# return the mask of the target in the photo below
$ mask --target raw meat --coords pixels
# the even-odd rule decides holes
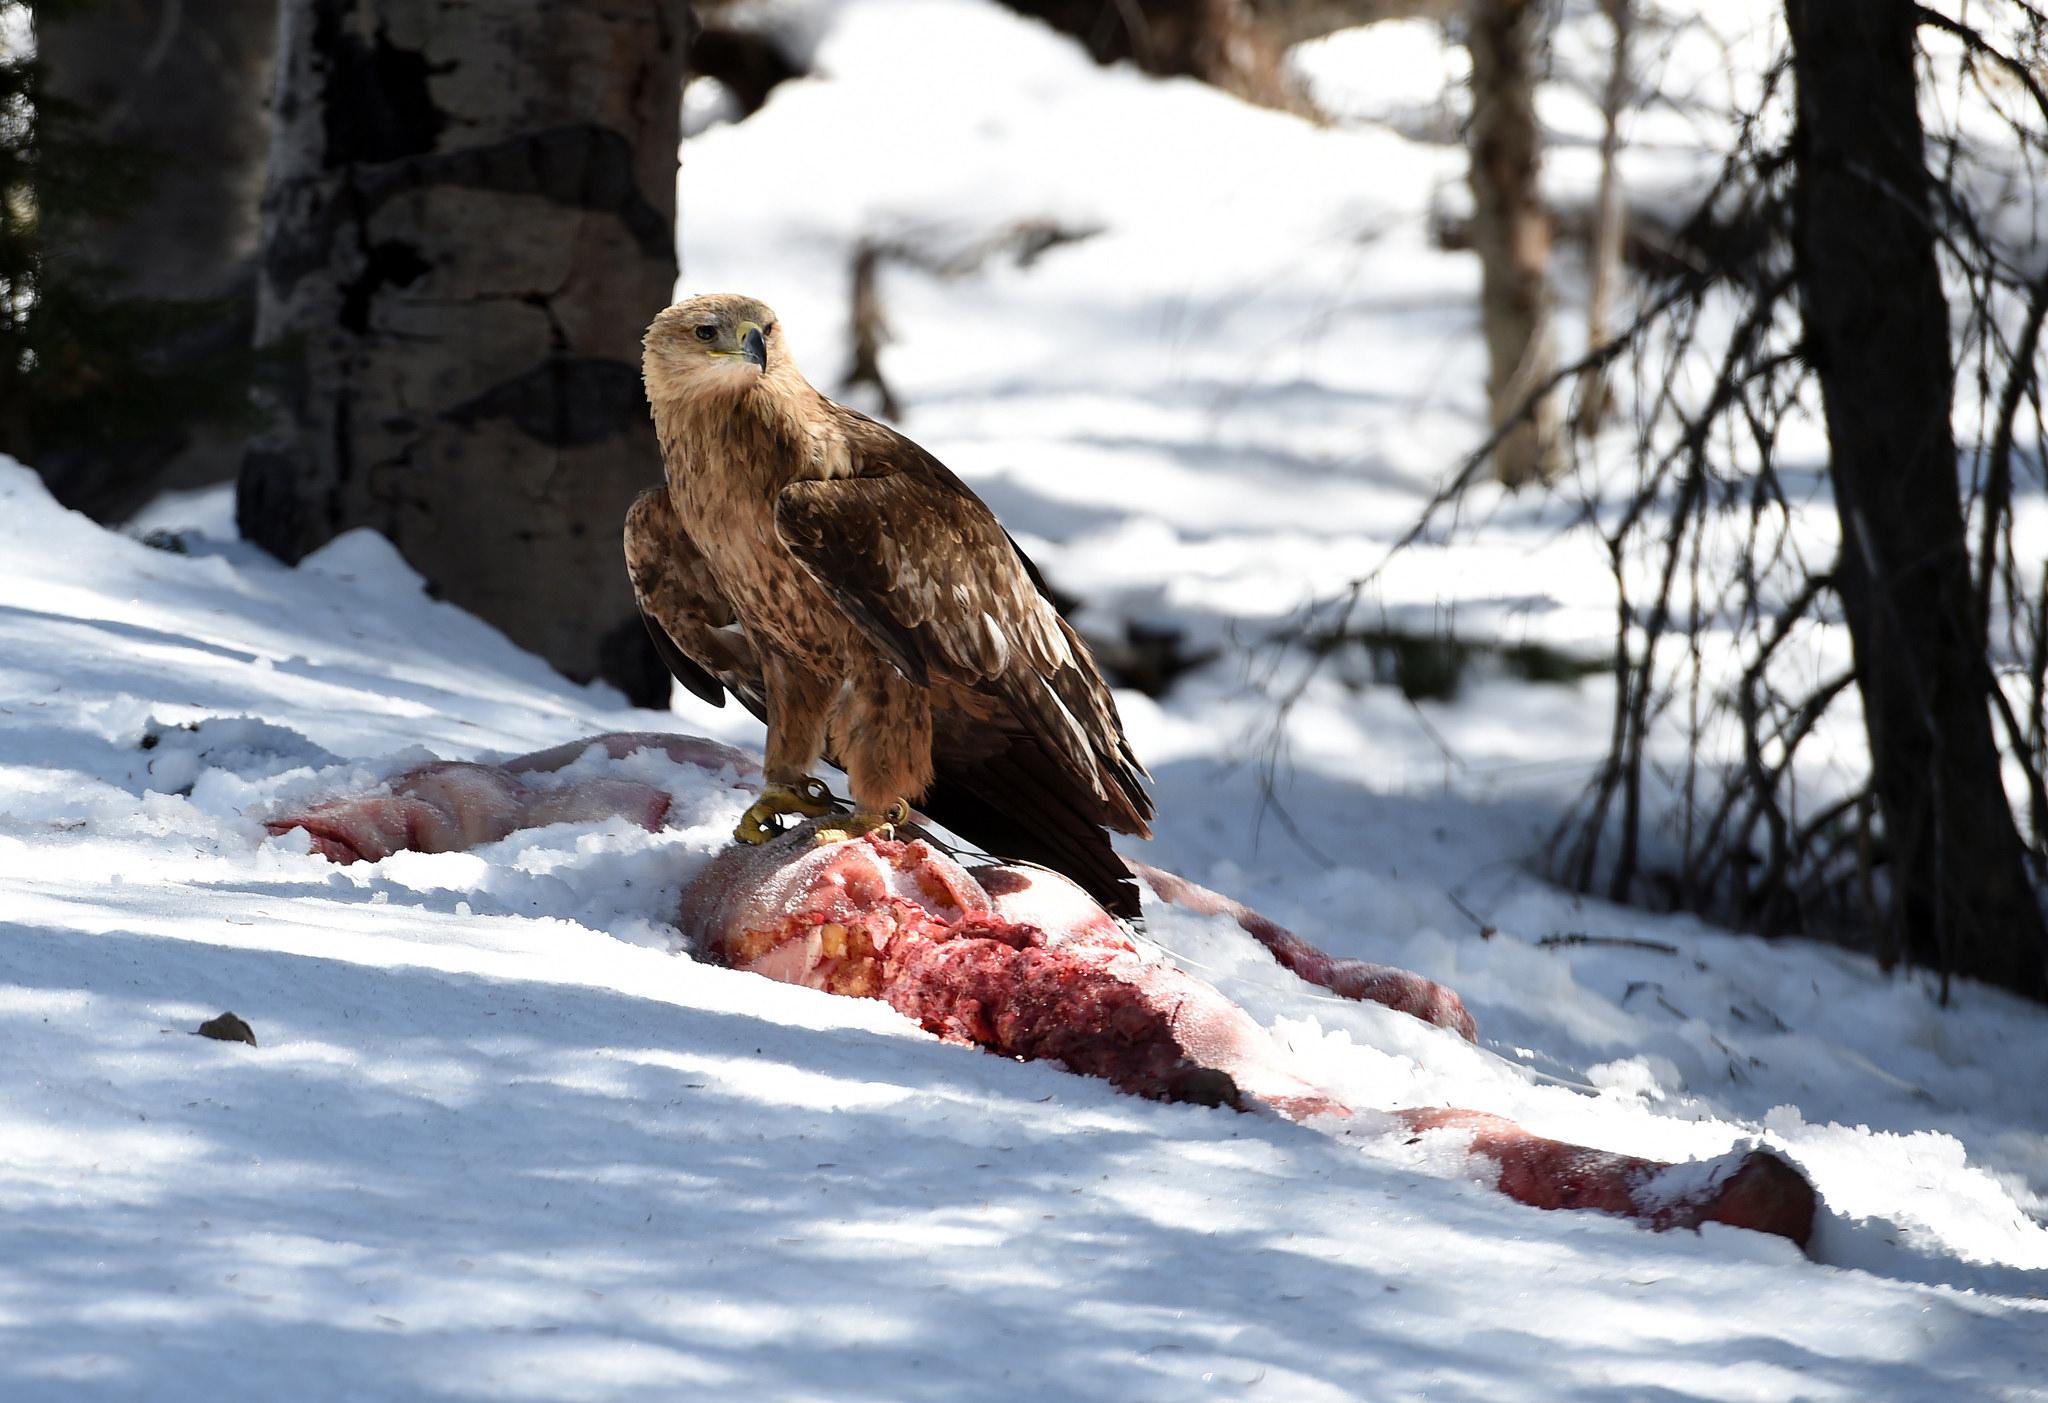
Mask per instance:
[[[1541,1138],[1500,1117],[1445,1107],[1357,1113],[1289,1068],[1283,1048],[1241,1008],[1115,920],[1074,883],[1043,868],[1001,864],[968,869],[918,837],[817,842],[818,819],[761,846],[722,850],[684,891],[677,923],[701,958],[829,993],[881,999],[940,1037],[1024,1059],[1052,1061],[1144,1097],[1247,1109],[1263,1106],[1287,1117],[1382,1115],[1414,1135],[1456,1135],[1504,1194],[1530,1206],[1608,1211],[1662,1230],[1717,1222],[1779,1234],[1804,1245],[1811,1233],[1817,1198],[1800,1172],[1771,1152],[1754,1147],[1699,1164],[1675,1165]],[[396,778],[385,794],[333,801],[270,820],[269,831],[308,830],[316,851],[338,862],[375,861],[397,850],[452,851],[496,840],[521,827],[624,815],[653,832],[670,804],[666,792],[631,779],[601,778],[543,788],[522,777],[564,768],[598,744],[610,758],[657,747],[679,762],[748,777],[758,769],[743,752],[693,737],[621,732],[562,745],[499,765],[436,762]],[[1474,1021],[1453,992],[1405,971],[1329,955],[1230,898],[1153,867],[1130,865],[1160,899],[1206,914],[1229,916],[1300,977],[1346,997],[1373,1000],[1473,1040]]]

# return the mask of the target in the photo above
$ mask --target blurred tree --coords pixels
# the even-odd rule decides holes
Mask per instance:
[[[370,526],[390,538],[440,595],[474,612],[579,681],[602,675],[645,704],[665,704],[669,686],[638,621],[621,559],[620,526],[633,494],[660,476],[660,460],[639,383],[639,339],[652,314],[670,301],[677,272],[674,221],[680,90],[689,12],[682,0],[283,0],[271,170],[265,201],[258,341],[290,363],[276,387],[277,425],[248,452],[237,502],[244,535],[293,561],[351,527]]]
[[[0,446],[35,465],[59,499],[105,520],[127,514],[163,487],[233,476],[233,458],[224,439],[246,406],[254,296],[251,266],[274,8],[271,0],[220,0],[201,6],[134,0],[41,0],[0,5],[0,17],[25,36],[24,16],[33,20],[33,47],[7,59],[0,94],[6,106],[0,156],[0,275],[8,289],[0,330]]]
[[[1445,17],[1460,0],[1002,0],[1009,8],[1041,20],[1081,41],[1100,64],[1128,61],[1157,76],[1191,76],[1257,104],[1313,116],[1313,106],[1286,63],[1285,52],[1292,45],[1386,18]]]
[[[1470,185],[1475,199],[1471,238],[1482,266],[1481,315],[1489,359],[1489,392],[1493,424],[1501,436],[1492,453],[1496,476],[1510,486],[1555,478],[1563,466],[1558,397],[1542,391],[1557,369],[1550,323],[1550,217],[1539,188],[1541,146],[1533,99],[1549,20],[1544,0],[1470,0],[1465,15],[1465,41],[1471,57],[1472,109],[1468,133]]]
[[[1587,345],[1595,349],[1614,336],[1613,309],[1622,274],[1627,216],[1619,172],[1620,130],[1622,114],[1632,98],[1631,53],[1636,21],[1634,0],[1599,0],[1612,32],[1610,67],[1602,98],[1601,164],[1590,245],[1590,284],[1587,315]],[[1580,390],[1575,427],[1584,434],[1596,432],[1610,413],[1612,397],[1603,361],[1590,369]]]
[[[1291,111],[1309,112],[1307,97],[1284,65],[1284,42],[1265,22],[1252,0],[1005,0],[1011,9],[1042,20],[1081,41],[1100,64],[1127,60],[1156,75],[1195,77],[1252,102]]]
[[[807,17],[801,10],[778,10],[736,0],[692,0],[694,24],[686,61],[689,79],[713,78],[729,95],[737,117],[743,118],[759,110],[775,87],[807,71],[801,56],[816,42]]]
[[[1924,963],[2048,999],[2048,938],[2003,783],[1989,716],[1995,683],[1984,653],[1985,621],[1974,593],[1957,474],[1949,311],[1936,258],[1933,195],[1915,89],[1915,29],[1920,12],[1912,0],[1787,0],[1797,98],[1793,241],[1808,355],[1819,378],[1831,450],[1831,478],[1845,543],[1834,576],[1851,637],[1872,755],[1874,788],[1891,854],[1893,920],[1909,954]]]

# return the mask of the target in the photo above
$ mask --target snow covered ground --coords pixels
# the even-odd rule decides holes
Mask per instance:
[[[1968,984],[1944,1010],[1925,984],[1818,945],[1763,941],[1571,898],[1526,874],[1523,861],[1601,743],[1605,690],[1477,680],[1444,705],[1324,678],[1294,713],[1282,824],[1246,751],[1266,711],[1233,653],[1155,702],[1123,698],[1134,741],[1159,778],[1160,835],[1143,856],[1242,898],[1334,952],[1408,966],[1458,989],[1481,1023],[1481,1046],[1305,987],[1227,922],[1155,910],[1151,933],[1282,1035],[1307,1073],[1362,1107],[1450,1105],[1500,1112],[1555,1137],[1674,1159],[1761,1138],[1804,1166],[1827,1203],[1812,1262],[1781,1241],[1733,1231],[1653,1235],[1618,1220],[1517,1207],[1444,1143],[1131,1100],[1101,1084],[936,1043],[882,1006],[773,985],[678,956],[664,922],[680,886],[728,834],[744,796],[653,756],[615,764],[674,793],[681,826],[653,835],[621,822],[529,830],[482,849],[336,869],[260,826],[276,806],[370,785],[425,757],[496,758],[604,729],[675,728],[757,744],[747,718],[683,702],[666,718],[568,684],[420,586],[380,539],[352,534],[290,571],[233,540],[220,495],[163,503],[138,527],[184,528],[176,555],[56,509],[26,470],[0,463],[0,1398],[741,1399],[2017,1399],[2048,1395],[2048,1013]],[[865,235],[965,246],[1017,218],[1100,230],[1023,268],[886,275],[906,428],[969,477],[1098,620],[1168,621],[1215,645],[1250,638],[1376,560],[1471,440],[1481,411],[1470,263],[1429,246],[1425,208],[1460,175],[1454,155],[1369,121],[1316,130],[1201,89],[1092,67],[1071,45],[977,0],[851,0],[814,6],[819,73],[685,151],[685,290],[744,289],[775,304],[815,381],[837,379],[849,249]],[[1568,645],[1604,643],[1611,607],[1595,547],[1553,531],[1556,508],[1500,501],[1453,550],[1416,554],[1382,583],[1389,612]],[[254,1024],[257,1048],[189,1035],[225,1008]]]

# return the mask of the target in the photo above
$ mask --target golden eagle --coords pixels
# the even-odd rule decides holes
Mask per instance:
[[[842,825],[856,833],[907,820],[912,805],[990,852],[1047,865],[1073,878],[1113,912],[1136,915],[1138,892],[1104,830],[1148,836],[1152,805],[1111,695],[1085,645],[1048,602],[1042,578],[982,501],[946,467],[908,438],[819,394],[795,367],[773,311],[752,298],[712,294],[661,311],[644,337],[643,375],[665,462],[665,485],[640,494],[625,520],[625,554],[643,618],[674,677],[713,705],[729,691],[768,725],[764,793],[742,818],[735,837],[758,844],[775,834],[780,816],[829,812],[829,794],[809,771],[824,756],[846,769],[856,813]]]

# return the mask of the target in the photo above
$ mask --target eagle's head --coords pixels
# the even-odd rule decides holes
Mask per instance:
[[[654,319],[643,338],[643,374],[648,395],[656,403],[686,400],[738,398],[765,377],[778,372],[793,373],[774,312],[758,300],[734,294],[712,294],[691,298],[662,310]]]

